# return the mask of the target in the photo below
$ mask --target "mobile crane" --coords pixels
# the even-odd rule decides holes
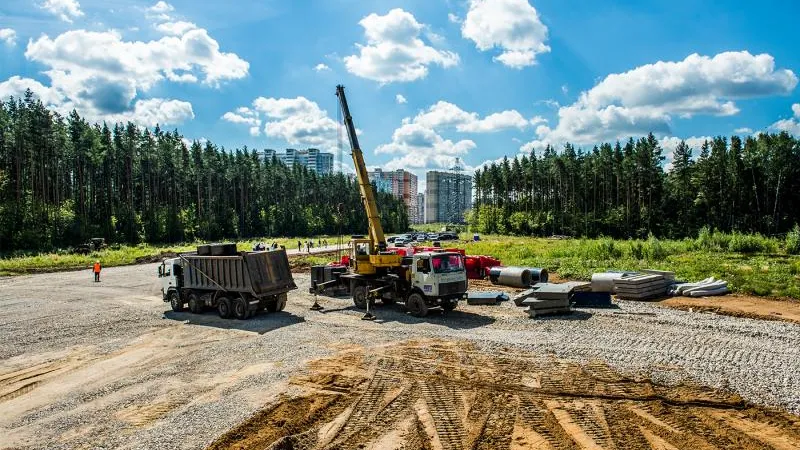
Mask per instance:
[[[465,299],[468,284],[464,256],[456,252],[423,252],[405,256],[387,247],[373,190],[371,185],[351,114],[347,102],[343,86],[338,84],[336,91],[348,136],[359,189],[368,220],[368,237],[354,237],[350,242],[349,271],[339,277],[342,283],[347,283],[355,305],[359,308],[367,310],[367,317],[375,299],[380,298],[384,304],[403,302],[411,314],[420,317],[427,315],[429,309],[439,307],[446,311],[454,309],[460,299]]]

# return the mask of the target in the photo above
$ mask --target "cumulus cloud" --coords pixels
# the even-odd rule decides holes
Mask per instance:
[[[399,104],[403,104],[407,103],[407,99],[402,95],[401,94],[397,94],[396,97],[396,102]]]
[[[128,120],[149,125],[156,121],[166,124],[175,124],[195,117],[190,103],[178,100],[157,98],[145,99],[141,97],[163,81],[203,84],[216,87],[225,81],[243,78],[248,74],[249,64],[236,54],[222,52],[217,41],[210,37],[207,31],[192,23],[170,20],[165,22],[160,19],[155,24],[157,29],[168,35],[157,40],[145,41],[127,41],[116,31],[97,32],[80,29],[68,31],[54,37],[44,35],[28,43],[25,53],[26,59],[42,64],[47,69],[42,73],[50,79],[50,86],[45,86],[34,80],[13,77],[3,84],[8,90],[29,87],[45,102],[58,111],[65,112],[76,109],[89,120]],[[148,13],[174,11],[170,4],[160,2],[149,9]]]
[[[519,69],[536,64],[536,55],[549,52],[551,48],[546,44],[548,29],[541,21],[535,8],[529,4],[527,0],[470,0],[469,10],[462,26],[462,37],[473,41],[479,50],[486,51],[496,48],[500,48],[501,54],[494,59],[509,67]]]
[[[638,67],[625,73],[611,74],[588,91],[582,92],[574,104],[558,108],[558,124],[553,128],[542,125],[536,128],[537,139],[529,143],[526,148],[542,146],[549,143],[556,145],[567,141],[579,144],[590,144],[651,133],[661,136],[670,136],[673,117],[687,118],[697,115],[727,116],[737,114],[739,110],[734,101],[740,99],[789,94],[797,86],[798,78],[791,70],[776,69],[773,57],[767,54],[753,55],[746,51],[721,53],[712,57],[693,54],[679,62],[659,62]]]
[[[491,114],[483,118],[479,117],[478,113],[465,111],[456,105],[445,101],[439,101],[412,119],[406,119],[407,123],[414,123],[429,128],[455,128],[458,132],[488,133],[510,128],[525,129],[530,123],[517,110],[508,110]]]
[[[741,134],[752,134],[753,132],[753,130],[751,128],[747,127],[741,127],[743,128],[738,128],[734,130],[734,133]]]
[[[359,54],[345,57],[344,62],[348,71],[358,76],[383,83],[408,82],[427,77],[429,66],[435,64],[447,68],[457,65],[459,61],[458,55],[452,52],[437,49],[425,43],[419,36],[425,27],[417,21],[413,15],[396,7],[383,16],[373,13],[363,18],[359,23],[364,29],[367,44],[357,44]]]
[[[181,36],[185,34],[191,30],[198,29],[197,25],[193,23],[184,21],[169,21],[161,23],[155,25],[156,29],[161,32],[168,35]]]
[[[796,103],[792,105],[793,117],[788,119],[783,119],[776,122],[772,124],[769,128],[776,131],[785,131],[795,136],[800,137],[800,103]]]
[[[168,3],[162,0],[159,0],[157,3],[147,9],[148,12],[156,14],[166,14],[174,11],[174,7]]]
[[[314,68],[315,71],[320,72],[325,71],[329,71],[330,69],[327,65],[323,63],[318,63]]]
[[[16,46],[16,31],[10,28],[0,28],[0,41],[3,41],[6,45],[11,46]]]
[[[36,97],[40,99],[44,105],[52,108],[61,105],[65,100],[64,96],[56,90],[44,85],[38,81],[33,79],[17,76],[13,76],[7,80],[0,83],[0,98],[5,99],[11,96],[21,98],[27,89],[30,89]]]
[[[80,8],[80,3],[76,0],[45,0],[39,7],[60,18],[61,20],[72,23],[73,19],[84,15]]]
[[[258,128],[263,124],[263,131],[267,137],[282,140],[291,145],[300,145],[328,149],[336,147],[338,134],[343,131],[342,127],[334,120],[315,102],[301,96],[294,98],[273,98],[259,97],[254,100],[251,107],[241,107],[232,112],[224,113],[222,119],[230,122],[249,126],[251,135],[260,135]]]
[[[460,24],[463,21],[458,16],[452,13],[448,13],[448,20],[452,23]]]

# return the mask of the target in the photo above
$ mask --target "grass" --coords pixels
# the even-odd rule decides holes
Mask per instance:
[[[177,245],[159,246],[155,245],[121,246],[117,248],[109,248],[86,255],[70,254],[66,251],[50,253],[11,256],[0,259],[0,276],[18,275],[32,273],[87,269],[98,259],[104,267],[110,267],[156,261],[162,257],[170,256],[176,253],[194,251],[199,243],[190,243]],[[310,238],[266,238],[241,241],[237,242],[238,251],[251,250],[254,244],[262,241],[268,246],[273,242],[284,246],[288,249],[296,249],[298,239],[304,243]],[[330,246],[336,243],[337,237],[324,236],[314,239],[314,245],[317,246],[317,239],[327,239]]]
[[[719,242],[722,238],[717,235],[717,241],[704,244],[701,238],[680,240],[659,240],[652,238],[645,240],[577,239],[560,240],[537,238],[494,236],[482,236],[482,241],[465,243],[468,254],[486,254],[499,258],[504,265],[516,266],[543,267],[565,279],[589,280],[594,272],[609,270],[638,270],[647,268],[674,271],[680,280],[697,281],[711,276],[728,281],[732,291],[751,295],[800,299],[800,256],[788,254],[785,245],[781,240],[756,236],[746,237],[727,235],[723,242]]]

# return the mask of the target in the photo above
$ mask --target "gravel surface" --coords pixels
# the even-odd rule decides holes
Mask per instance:
[[[662,383],[689,381],[732,390],[754,403],[778,406],[800,415],[800,325],[686,312],[645,303],[621,302],[615,310],[578,309],[572,316],[531,320],[510,302],[497,306],[461,306],[455,311],[422,319],[407,316],[400,306],[377,307],[378,322],[363,321],[348,299],[320,298],[324,311],[310,312],[309,275],[294,275],[299,289],[290,293],[287,310],[279,314],[263,314],[247,321],[223,320],[210,311],[202,315],[171,312],[160,296],[155,264],[105,269],[102,283],[94,283],[88,270],[0,279],[0,448],[201,448],[290,388],[285,381],[309,360],[332,354],[345,345],[373,346],[410,339],[427,338],[473,341],[484,349],[511,347],[577,361],[601,360],[623,372],[650,376]]]

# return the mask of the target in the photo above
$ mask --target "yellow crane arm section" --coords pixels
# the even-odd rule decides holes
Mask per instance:
[[[340,104],[351,147],[354,165],[361,195],[367,215],[369,228],[369,237],[373,246],[372,253],[386,250],[386,242],[374,194],[369,179],[362,152],[359,145],[356,132],[346,99],[343,85],[338,85],[336,89],[336,94],[339,99]]]

